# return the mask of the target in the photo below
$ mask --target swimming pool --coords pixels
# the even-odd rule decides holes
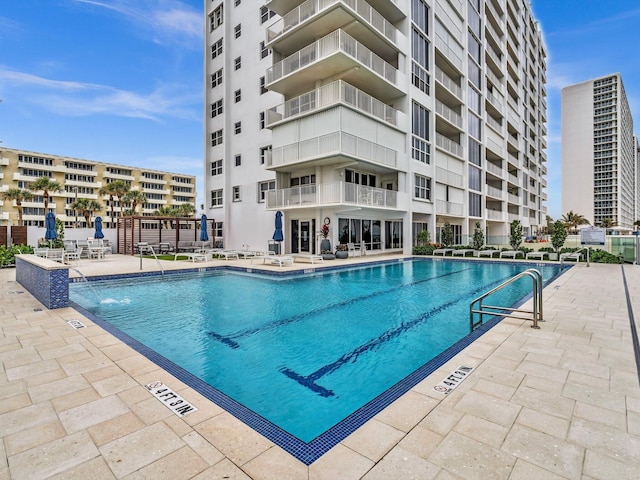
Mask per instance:
[[[434,359],[469,335],[469,301],[532,265],[517,263],[460,261],[421,259],[284,278],[222,270],[148,278],[134,278],[109,281],[71,284],[70,300],[223,394],[235,407],[249,409],[236,416],[245,417],[251,412],[268,423],[267,436],[308,464],[373,415],[422,379],[405,380],[428,365],[435,371]],[[513,305],[531,292],[531,284],[525,279],[491,297],[494,304]],[[557,265],[537,265],[546,282],[559,273]],[[286,438],[284,446],[271,437]],[[93,291],[97,291],[103,300],[99,302]]]

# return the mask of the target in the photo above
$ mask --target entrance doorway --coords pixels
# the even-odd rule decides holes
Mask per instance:
[[[307,219],[305,220],[291,220],[291,253],[315,253],[315,219]]]

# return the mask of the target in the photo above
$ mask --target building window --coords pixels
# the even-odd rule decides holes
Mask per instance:
[[[426,0],[412,0],[412,20],[421,30],[427,34],[429,33],[428,27],[429,9],[425,1]]]
[[[269,55],[270,54],[270,50],[265,45],[265,41],[261,41],[260,44],[260,58],[263,59]]]
[[[240,186],[233,186],[232,189],[232,200],[235,202],[237,202],[241,201],[240,188]]]
[[[216,8],[212,13],[210,17],[210,30],[212,31],[223,24],[223,4],[222,4]]]
[[[260,77],[260,93],[261,95],[267,93],[268,91],[268,89],[266,87],[266,81],[265,76],[261,76],[263,77]]]
[[[430,163],[430,146],[428,142],[429,138],[429,111],[424,107],[416,102],[413,102],[412,111],[412,131],[413,135],[412,140],[412,158],[425,163]]]
[[[234,68],[236,71],[240,69],[241,67],[241,57],[238,57],[234,59]]]
[[[235,38],[238,39],[241,35],[241,24],[239,24],[234,27]]]
[[[430,92],[430,76],[426,70],[417,64],[418,63],[412,62],[412,82],[415,87],[427,94],[431,93]]]
[[[241,166],[241,154],[236,154],[234,158],[235,158],[235,166]]]
[[[258,182],[258,203],[262,203],[266,201],[266,196],[268,191],[275,190],[275,180],[268,181]]]
[[[212,176],[221,175],[223,172],[223,163],[222,159],[218,159],[220,160],[213,161],[211,164],[211,174]]]
[[[430,200],[431,184],[431,179],[427,177],[421,175],[415,174],[414,180],[415,182],[415,186],[414,197],[419,199]]]
[[[212,208],[217,207],[221,207],[223,204],[223,191],[224,190],[220,189],[219,190],[215,190],[211,191],[211,206]]]
[[[223,49],[223,39],[219,39],[218,41],[214,43],[211,47],[211,58],[214,59],[218,56],[222,55]]]
[[[266,125],[266,119],[265,121],[266,115],[264,111],[263,111],[259,113],[259,127],[260,129],[264,129]]]
[[[215,118],[218,115],[223,113],[223,103],[222,99],[219,99],[219,100],[211,104],[211,118]]]
[[[217,86],[222,84],[223,80],[223,69],[220,69],[211,75],[211,88],[213,88]]]
[[[272,147],[273,146],[269,145],[260,148],[260,164],[263,165],[267,162],[266,161],[267,157],[271,154]]]
[[[260,7],[260,23],[263,24],[269,19],[273,17],[276,14],[265,6]]]
[[[223,130],[221,129],[211,134],[211,146],[215,146],[220,145],[223,143]]]
[[[234,94],[235,103],[237,103],[241,101],[241,89],[239,89],[235,91]]]
[[[241,121],[234,123],[234,132],[236,135],[241,133],[242,128],[241,125]]]

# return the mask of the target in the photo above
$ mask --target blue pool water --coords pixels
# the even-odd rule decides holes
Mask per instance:
[[[532,265],[518,263],[426,260],[422,259],[284,278],[235,272],[226,270],[96,282],[90,284],[74,283],[69,287],[71,300],[304,443],[311,442],[469,334],[469,304],[472,299]],[[524,278],[492,297],[490,304],[513,305],[531,292],[531,280]],[[548,281],[560,272],[556,265],[538,265],[544,279]],[[99,302],[94,291],[104,300]]]

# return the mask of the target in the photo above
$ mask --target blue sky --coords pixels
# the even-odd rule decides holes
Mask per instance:
[[[202,122],[203,84],[202,31],[204,0],[4,0],[0,13],[0,146],[198,175],[199,204],[203,197],[203,131]],[[560,91],[562,87],[611,73],[621,72],[634,119],[640,124],[640,66],[635,49],[640,45],[640,3],[635,0],[532,0],[533,10],[541,25],[548,50],[548,211],[553,218],[561,217],[560,137]]]

